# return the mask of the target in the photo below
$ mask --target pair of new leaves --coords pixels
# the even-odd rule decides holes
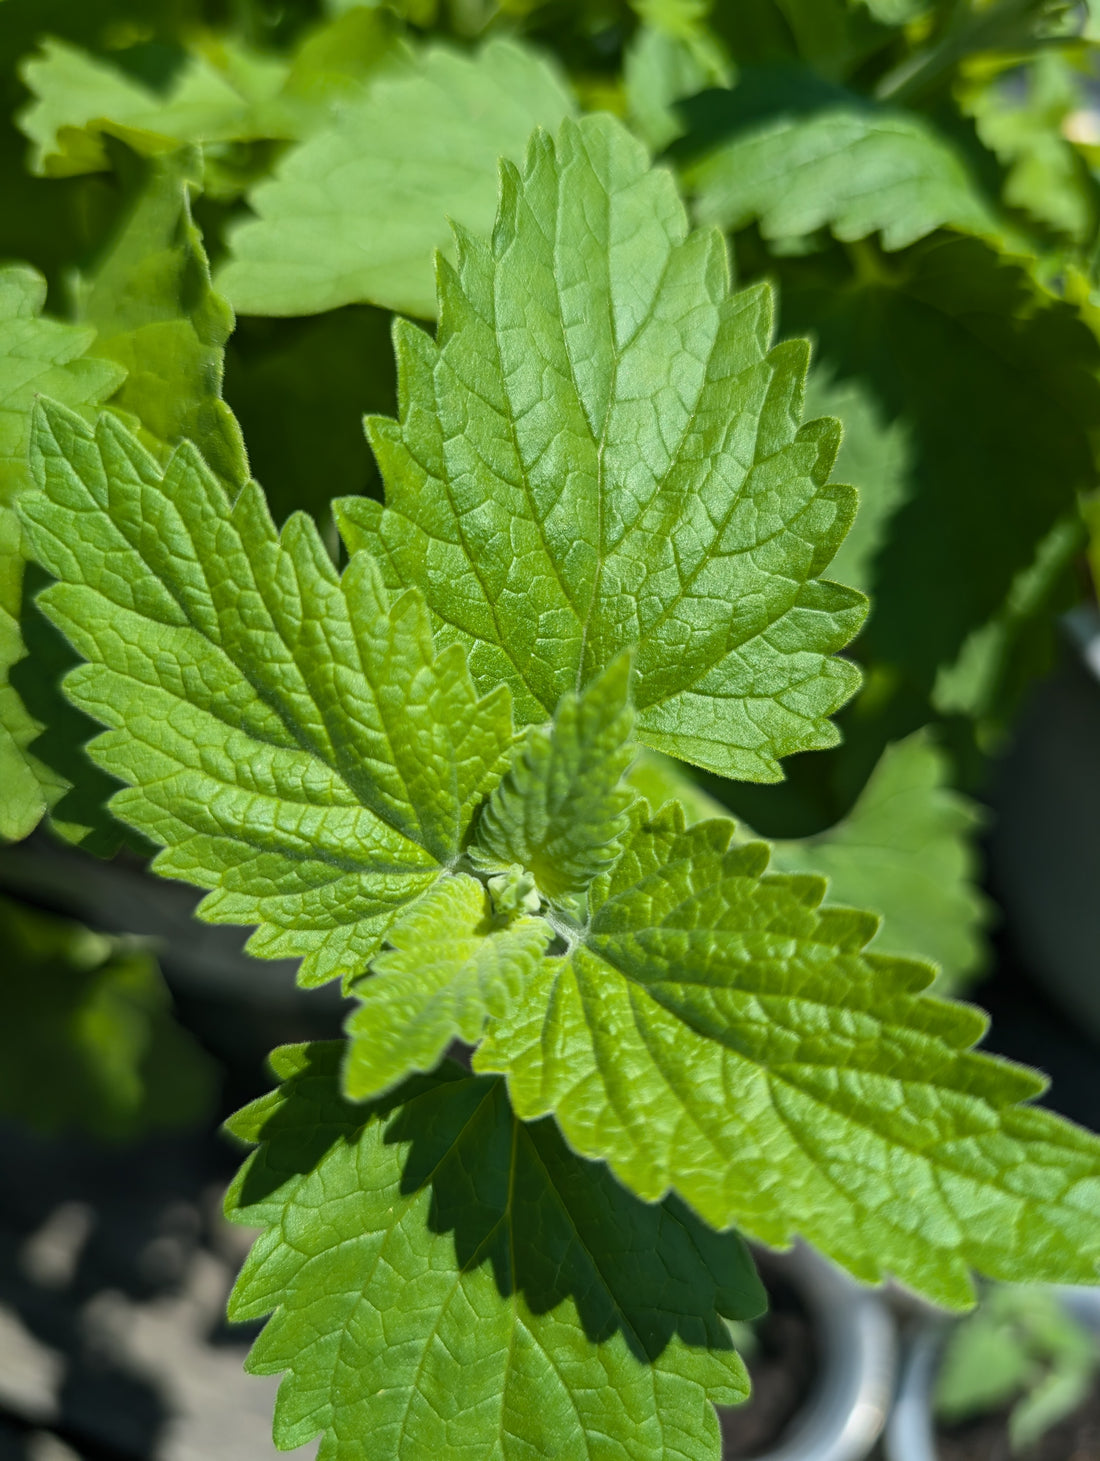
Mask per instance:
[[[475,1067],[507,1077],[502,1197],[448,1291],[479,1312],[469,1287],[501,1224],[514,1233],[516,1178],[530,1123],[551,1112],[572,1153],[605,1161],[627,1190],[652,1203],[673,1189],[717,1230],[735,1226],[776,1245],[799,1233],[868,1280],[890,1272],[946,1304],[970,1300],[970,1266],[1004,1277],[1089,1281],[1097,1270],[1100,1157],[1093,1137],[1022,1103],[1042,1089],[1036,1076],[971,1051],[985,1024],[975,1010],[926,997],[927,967],[866,952],[874,918],[822,905],[821,879],[766,875],[767,852],[718,820],[687,828],[676,806],[651,815],[620,784],[629,753],[625,650],[630,650],[638,740],[735,776],[777,777],[779,756],[835,740],[828,717],[852,690],[856,672],[832,656],[859,627],[861,598],[820,578],[852,515],[852,493],[827,483],[838,434],[833,423],[799,424],[806,352],[795,344],[771,349],[767,291],[729,294],[720,238],[689,232],[672,184],[611,119],[594,117],[532,142],[524,173],[505,168],[500,218],[490,244],[460,235],[458,272],[442,266],[439,336],[398,329],[402,419],[371,424],[388,503],[345,502],[338,515],[352,561],[341,577],[307,519],[276,533],[254,484],[233,501],[186,444],[163,466],[109,416],[93,431],[63,409],[43,409],[32,446],[39,491],[19,505],[35,554],[57,581],[39,599],[85,659],[65,688],[106,730],[91,752],[122,783],[112,809],[163,848],[156,869],[209,889],[205,917],[254,925],[253,952],[302,958],[302,982],[361,978],[343,1089],[362,1098],[435,1061],[453,1035],[480,1042]],[[367,1423],[337,1403],[349,1360],[347,1322],[316,1307],[353,1292],[369,1314],[408,1327],[408,1412],[442,1414],[421,1383],[439,1313],[387,1288],[395,1243],[421,1276],[442,1271],[426,1191],[390,1171],[385,1106],[348,1107],[325,1055],[286,1056],[288,1087],[239,1126],[265,1143],[233,1201],[243,1218],[273,1223],[241,1279],[240,1313],[280,1308],[255,1364],[295,1370],[276,1430],[284,1445],[327,1429],[335,1456]],[[550,1368],[580,1364],[562,1394],[592,1389],[591,1346],[548,1336],[557,1308],[530,1306],[484,1340],[495,1356],[522,1353],[521,1327]],[[602,1404],[647,1387],[646,1426],[658,1425],[670,1372],[720,1399],[743,1382],[708,1378],[671,1343],[645,1377],[617,1380]],[[499,1368],[489,1389],[520,1452],[540,1420],[532,1402],[517,1421]],[[316,1153],[317,1102],[297,1075],[324,1063],[331,1145]],[[676,1393],[670,1425],[697,1414],[694,1455],[715,1448],[713,1413]],[[257,1199],[248,1176],[270,1159],[284,1177]],[[484,1194],[464,1137],[446,1157]],[[366,1289],[346,1237],[374,1240]],[[596,1194],[600,1171],[570,1156],[572,1182]],[[436,1131],[443,1116],[410,1089],[407,1109]],[[470,1099],[502,1101],[501,1084],[480,1076]],[[337,1222],[327,1198],[340,1191],[351,1207]],[[655,1455],[653,1436],[617,1453]],[[626,1433],[604,1415],[592,1434]]]

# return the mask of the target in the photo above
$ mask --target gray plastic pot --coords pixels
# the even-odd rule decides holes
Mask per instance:
[[[884,1435],[885,1461],[938,1461],[932,1400],[942,1350],[953,1321],[937,1317],[919,1325],[905,1346],[897,1392]],[[1100,1288],[1051,1287],[1076,1318],[1100,1337]]]
[[[780,1445],[757,1461],[863,1461],[883,1431],[895,1384],[897,1344],[894,1320],[880,1292],[860,1286],[805,1245],[799,1244],[786,1254],[768,1255],[804,1300],[817,1330],[821,1367],[809,1399]]]
[[[989,845],[990,868],[1013,945],[1052,998],[1100,1042],[1100,618],[1094,609],[1079,609],[1064,618],[1068,652],[1060,670],[1036,689],[1018,725],[1012,744],[999,767],[992,791],[994,819]]]

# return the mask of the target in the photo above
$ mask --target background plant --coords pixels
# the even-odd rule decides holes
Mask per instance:
[[[3,833],[15,842],[38,824],[99,856],[123,847],[207,891],[202,917],[254,926],[253,953],[300,957],[303,984],[339,978],[357,1001],[346,1044],[278,1053],[279,1091],[237,1119],[237,1133],[260,1144],[229,1199],[233,1213],[266,1227],[233,1300],[239,1317],[275,1311],[251,1364],[289,1373],[275,1421],[280,1445],[324,1432],[326,1456],[391,1430],[395,1455],[460,1444],[512,1452],[605,1435],[622,1455],[713,1454],[715,1403],[736,1402],[746,1379],[719,1316],[750,1317],[761,1297],[735,1228],[770,1243],[801,1232],[864,1279],[891,1272],[944,1304],[968,1303],[970,1266],[1006,1279],[1094,1277],[1096,1148],[1086,1135],[1025,1104],[1041,1087],[1031,1074],[971,1053],[981,1017],[922,994],[934,961],[955,984],[981,965],[983,906],[974,886],[972,789],[1029,680],[1051,661],[1057,612],[1076,598],[1099,407],[1091,293],[1096,221],[1087,93],[1093,24],[1083,8],[1037,5],[691,4],[267,8],[4,3],[0,16],[17,127],[4,140],[5,250],[18,260],[0,274],[0,540],[3,546]],[[474,1076],[439,1063],[454,1038],[478,1046]]]
[[[1070,1414],[1086,1398],[1100,1361],[1095,1336],[1079,1323],[1054,1293],[1036,1288],[1007,1286],[990,1289],[979,1308],[965,1318],[951,1334],[942,1357],[935,1398],[936,1414],[946,1424],[964,1422],[1009,1406],[1008,1428],[1013,1454],[1024,1454],[1053,1426]]]

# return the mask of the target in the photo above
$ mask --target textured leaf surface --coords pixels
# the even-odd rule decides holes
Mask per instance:
[[[648,169],[642,148],[610,117],[592,117],[532,140],[523,174],[506,165],[500,215],[490,246],[462,234],[458,271],[440,271],[441,321],[436,342],[412,326],[398,326],[401,420],[371,422],[371,438],[387,488],[387,506],[351,500],[340,517],[348,542],[377,552],[391,583],[420,586],[446,637],[471,647],[471,670],[480,686],[509,683],[523,721],[544,721],[565,692],[582,686],[625,649],[634,648],[637,733],[642,742],[734,777],[779,780],[778,757],[835,741],[828,717],[856,688],[856,670],[832,656],[854,633],[864,612],[859,595],[819,578],[843,538],[855,504],[851,489],[827,484],[840,435],[835,421],[799,425],[806,364],[804,342],[770,348],[771,299],[765,287],[730,296],[723,240],[714,232],[691,233],[668,174]]]
[[[261,924],[249,947],[263,956],[302,956],[305,983],[360,974],[401,909],[428,888],[457,855],[472,812],[498,776],[513,736],[506,689],[478,700],[457,646],[435,656],[426,609],[412,592],[390,605],[369,556],[360,555],[341,580],[310,521],[298,515],[277,536],[258,487],[247,486],[234,503],[186,442],[163,469],[120,424],[102,416],[94,433],[68,411],[43,408],[35,438],[34,467],[45,492],[27,496],[25,518],[39,559],[59,581],[38,600],[87,661],[65,683],[76,705],[112,729],[90,748],[97,763],[130,786],[115,797],[111,809],[162,848],[156,870],[214,890],[201,906],[208,920]]]
[[[45,280],[29,266],[11,265],[0,269],[0,837],[12,840],[28,835],[44,813],[47,799],[58,790],[48,770],[30,756],[29,748],[42,728],[10,683],[11,669],[24,657],[25,647],[20,623],[25,561],[21,529],[11,506],[18,494],[32,485],[27,460],[32,407],[38,393],[47,393],[78,409],[95,408],[117,389],[125,373],[116,363],[86,358],[95,336],[93,328],[62,323],[42,315],[47,290]]]
[[[634,794],[620,782],[634,754],[630,741],[633,717],[629,701],[630,661],[623,655],[580,694],[566,692],[549,726],[533,728],[515,751],[508,775],[496,788],[479,819],[469,856],[481,870],[503,870],[515,864],[532,873],[539,892],[551,901],[583,893],[592,879],[615,860],[628,825],[626,812]]]
[[[235,1117],[230,1127],[244,1139],[261,1143],[230,1190],[226,1211],[236,1221],[265,1226],[231,1297],[231,1317],[244,1320],[274,1312],[247,1362],[253,1373],[290,1372],[280,1388],[274,1426],[277,1445],[288,1449],[322,1433],[319,1461],[352,1461],[370,1450],[400,1461],[464,1454],[517,1460],[566,1454],[581,1461],[719,1461],[718,1418],[707,1401],[731,1405],[744,1397],[748,1381],[720,1316],[753,1316],[764,1299],[747,1253],[736,1234],[714,1234],[674,1198],[652,1207],[633,1200],[605,1171],[573,1156],[550,1121],[526,1126],[514,1120],[501,1081],[465,1077],[455,1066],[409,1084],[383,1104],[349,1106],[338,1095],[339,1045],[282,1048],[272,1062],[287,1084]]]
[[[781,116],[736,134],[685,170],[685,183],[694,196],[698,221],[737,229],[757,219],[765,238],[795,238],[825,227],[847,242],[879,232],[884,249],[897,250],[945,225],[981,235],[996,235],[999,226],[954,149],[917,115],[891,114],[853,105],[806,116]]]
[[[816,836],[772,842],[772,862],[777,872],[817,874],[828,879],[827,904],[864,909],[883,920],[869,944],[875,952],[926,960],[940,966],[939,993],[954,989],[981,967],[986,953],[982,930],[987,918],[986,903],[979,890],[975,840],[983,819],[976,805],[950,788],[947,759],[923,732],[919,732],[887,748],[848,816]],[[629,781],[655,811],[672,799],[680,802],[690,823],[728,815],[727,809],[676,763],[647,752],[630,770]],[[737,823],[740,840],[755,840],[756,834],[743,822]]]
[[[573,106],[557,75],[541,60],[513,43],[496,40],[470,59],[440,48],[426,51],[407,75],[380,77],[359,103],[349,105],[333,122],[295,149],[280,164],[273,179],[259,185],[248,198],[259,218],[243,223],[230,238],[232,259],[219,275],[218,285],[239,312],[278,315],[310,314],[349,303],[370,302],[428,318],[436,313],[432,266],[434,250],[453,251],[449,220],[482,231],[490,226],[496,197],[499,157],[518,158],[535,126],[555,127]]]
[[[964,1306],[973,1299],[969,1268],[1015,1280],[1095,1281],[1100,1241],[1094,1214],[1100,1187],[1100,1140],[1048,1113],[1020,1105],[1044,1088],[1034,1072],[971,1051],[987,1022],[977,1010],[920,994],[933,975],[928,966],[864,951],[878,924],[871,915],[820,906],[826,884],[813,877],[762,876],[768,853],[764,845],[731,846],[732,822],[711,821],[686,830],[674,806],[639,828],[618,862],[590,891],[591,922],[567,955],[549,958],[512,1015],[492,1025],[474,1058],[476,1069],[507,1072],[514,1109],[525,1121],[552,1112],[570,1144],[582,1155],[603,1158],[634,1192],[651,1201],[673,1188],[716,1227],[733,1224],[775,1246],[799,1233],[865,1280],[892,1274],[939,1303]]]
[[[213,1073],[208,1059],[171,1017],[171,1002],[154,960],[136,944],[99,935],[81,926],[0,900],[0,938],[4,952],[0,976],[0,1112],[48,1134],[75,1129],[114,1139],[132,1138],[151,1128],[182,1125],[203,1118],[213,1095]]]
[[[849,816],[820,836],[773,845],[773,860],[778,871],[817,873],[829,880],[828,902],[868,909],[885,920],[870,944],[875,951],[926,959],[940,966],[944,988],[951,988],[980,967],[985,953],[981,932],[986,907],[977,887],[977,866],[973,841],[983,821],[976,806],[949,789],[945,756],[921,733],[888,747]]]
[[[461,874],[441,881],[387,935],[391,948],[373,960],[372,975],[352,990],[361,1003],[346,1027],[352,1039],[345,1075],[345,1090],[356,1099],[386,1091],[412,1071],[432,1071],[454,1038],[473,1045],[480,1039],[487,1017],[505,1013],[536,969],[553,931],[542,918],[526,916],[510,919],[496,916],[489,893],[477,879]]]

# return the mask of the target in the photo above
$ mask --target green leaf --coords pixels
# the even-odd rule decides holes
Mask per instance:
[[[370,302],[428,318],[436,312],[432,273],[434,251],[453,254],[448,219],[479,231],[489,228],[496,198],[498,158],[518,158],[534,126],[554,127],[573,107],[559,77],[545,62],[510,41],[493,41],[470,59],[439,47],[425,51],[407,74],[379,77],[362,98],[281,160],[273,180],[261,183],[248,197],[257,218],[243,223],[230,236],[231,260],[218,276],[218,286],[240,313],[286,315],[315,313],[349,303]]]
[[[309,31],[289,57],[258,50],[237,37],[177,26],[171,49],[184,52],[166,85],[159,88],[65,42],[50,38],[18,68],[34,99],[15,119],[34,145],[30,161],[33,172],[57,177],[106,170],[112,166],[111,138],[120,138],[139,153],[153,158],[184,144],[202,147],[205,190],[221,199],[235,199],[255,177],[269,171],[275,150],[270,143],[303,138],[326,123],[348,97],[355,98],[377,72],[401,67],[409,59],[396,19],[388,9],[361,7]]]
[[[773,844],[773,863],[779,871],[818,874],[828,879],[828,902],[868,909],[885,919],[869,945],[878,953],[915,957],[935,963],[941,970],[940,992],[953,988],[980,969],[986,955],[980,928],[986,920],[986,905],[976,885],[978,873],[974,840],[983,820],[976,806],[949,788],[947,758],[922,732],[888,747],[851,812],[843,821],[816,837]]]
[[[762,845],[731,846],[733,823],[712,820],[687,830],[675,804],[638,829],[615,867],[589,890],[590,921],[566,955],[548,958],[511,1015],[493,1023],[474,1058],[475,1069],[506,1073],[515,1113],[527,1121],[551,1112],[577,1153],[606,1160],[620,1180],[646,1201],[675,1190],[715,1227],[736,1226],[774,1246],[801,1235],[866,1281],[890,1274],[937,1302],[957,1307],[972,1302],[969,1268],[1014,1279],[1095,1282],[1100,1246],[1095,1214],[1100,1187],[1100,1140],[1047,1112],[1019,1105],[1044,1089],[1036,1073],[971,1051],[987,1024],[978,1010],[920,994],[934,975],[930,967],[864,950],[878,923],[871,915],[820,906],[826,884],[813,877],[764,876],[768,850]]]
[[[962,714],[974,717],[982,745],[991,752],[997,751],[1021,704],[1036,682],[1054,670],[1065,651],[1061,617],[1079,604],[1081,592],[1078,565],[1087,530],[1075,509],[1055,524],[1036,546],[1033,560],[1015,576],[999,612],[967,636],[955,661],[941,667],[933,686],[932,704],[940,715]]]
[[[44,404],[36,428],[32,460],[43,491],[24,498],[24,520],[39,560],[60,581],[39,596],[40,605],[88,662],[71,673],[64,688],[76,705],[112,729],[89,746],[94,761],[129,786],[111,801],[112,811],[162,848],[155,870],[213,890],[200,909],[209,921],[260,924],[248,947],[262,957],[303,957],[302,983],[360,975],[396,917],[456,860],[472,813],[500,776],[513,736],[506,688],[478,700],[458,646],[435,655],[426,609],[414,592],[391,603],[367,554],[338,576],[311,520],[296,514],[278,536],[255,483],[232,500],[187,442],[161,467],[115,419],[101,416],[94,433],[68,411]]]
[[[712,86],[729,86],[732,65],[724,50],[704,20],[710,7],[706,0],[634,0],[634,6],[643,22],[625,50],[623,69],[624,90],[629,118],[635,131],[655,152],[663,149],[684,130],[674,108],[676,102]]]
[[[220,395],[224,343],[234,325],[230,310],[212,290],[200,237],[190,217],[189,197],[200,167],[194,151],[176,151],[145,161],[112,142],[113,159],[129,195],[118,232],[86,277],[75,279],[76,310],[88,329],[88,354],[104,357],[99,367],[121,383],[110,403],[138,432],[143,444],[164,461],[172,445],[185,438],[194,441],[228,489],[235,490],[249,477],[240,430]],[[89,717],[75,713],[58,686],[75,661],[70,648],[30,601],[38,580],[28,577],[19,614],[29,657],[12,674],[25,706],[43,728],[33,754],[47,769],[42,778],[51,802],[51,825],[60,835],[100,855],[111,855],[129,834],[105,809],[118,783],[91,764],[83,748],[97,728]]]
[[[231,1318],[247,1321],[275,1311],[247,1361],[253,1373],[289,1371],[280,1388],[273,1427],[277,1446],[286,1450],[322,1434],[319,1461],[348,1461],[371,1452],[404,1461],[463,1453],[512,1461],[555,1454],[591,1461],[648,1461],[658,1455],[717,1461],[722,1447],[713,1403],[734,1404],[747,1395],[747,1377],[720,1316],[754,1316],[763,1306],[762,1290],[738,1235],[713,1233],[674,1198],[652,1207],[633,1200],[605,1171],[573,1156],[550,1121],[525,1126],[511,1115],[502,1081],[469,1078],[453,1066],[410,1083],[386,1102],[353,1107],[338,1095],[339,1046],[283,1047],[272,1061],[285,1086],[233,1118],[232,1131],[260,1145],[232,1186],[225,1205],[232,1220],[264,1227],[230,1300]]]
[[[51,784],[48,769],[34,758],[30,749],[42,727],[27,708],[10,678],[12,670],[23,658],[26,652],[20,617],[26,561],[21,525],[13,509],[0,505],[0,838],[11,842],[27,836],[39,822],[49,800],[60,793],[60,787]]]
[[[487,1017],[506,1012],[531,977],[553,933],[547,921],[525,915],[511,920],[496,915],[489,892],[476,879],[462,874],[444,880],[421,900],[386,936],[392,948],[374,959],[371,976],[352,989],[360,1005],[345,1027],[352,1038],[345,1074],[345,1091],[355,1099],[376,1095],[393,1087],[411,1071],[432,1071],[454,1038],[473,1045],[480,1039]]]
[[[19,264],[0,267],[0,504],[10,505],[19,493],[33,485],[27,463],[32,408],[38,395],[48,395],[77,410],[94,410],[117,390],[126,375],[119,363],[87,358],[95,338],[95,328],[61,322],[42,315],[46,297],[46,282],[33,268]]]
[[[878,232],[885,250],[898,250],[943,226],[995,238],[1001,229],[959,154],[928,122],[914,114],[874,109],[856,95],[837,100],[808,115],[783,113],[744,120],[736,132],[684,169],[685,185],[693,197],[698,221],[735,230],[757,220],[765,239],[797,238],[827,227],[841,240],[853,241]],[[730,100],[731,122],[736,118],[739,101],[736,87]]]
[[[134,941],[108,938],[69,921],[45,915],[0,898],[0,939],[4,952],[0,982],[0,1111],[50,1135],[78,1128],[109,1139],[132,1139],[153,1128],[187,1125],[204,1118],[213,1097],[213,1072],[208,1058],[171,1017],[171,1001],[153,959]]]
[[[18,495],[32,485],[27,460],[32,406],[38,393],[51,394],[77,409],[95,408],[113,393],[125,376],[118,364],[87,358],[95,330],[58,322],[42,315],[46,294],[46,281],[34,270],[21,264],[0,267],[0,789],[0,838],[15,840],[27,835],[43,816],[47,801],[60,793],[54,777],[29,751],[42,728],[10,683],[11,669],[24,657],[25,649],[20,619],[26,551],[12,505]]]
[[[854,0],[854,3],[863,4],[876,21],[886,25],[904,25],[918,18],[930,8],[931,0]]]
[[[855,633],[864,612],[860,595],[819,578],[839,545],[855,508],[852,490],[827,483],[840,436],[837,422],[799,425],[807,352],[803,341],[771,348],[771,295],[763,286],[730,296],[724,246],[717,232],[691,233],[668,173],[649,169],[641,146],[611,117],[564,123],[557,141],[536,133],[522,174],[505,165],[501,209],[490,246],[460,232],[459,271],[440,266],[441,321],[436,341],[406,323],[397,325],[401,420],[368,423],[387,489],[387,507],[354,499],[337,510],[347,542],[376,552],[390,583],[419,586],[434,612],[441,636],[471,647],[471,670],[480,687],[509,683],[522,721],[544,722],[565,692],[581,687],[625,649],[634,649],[637,735],[650,746],[744,779],[780,780],[779,757],[836,741],[828,716],[855,690],[857,671],[832,655]]]
[[[861,643],[874,661],[898,667],[905,677],[930,689],[940,666],[953,663],[967,637],[1001,611],[1016,576],[1030,565],[1042,540],[1095,482],[1095,439],[1100,426],[1100,346],[1076,309],[1038,287],[1026,269],[975,240],[940,238],[915,246],[889,270],[873,269],[853,279],[847,266],[812,277],[794,267],[779,272],[785,331],[814,330],[822,363],[833,381],[859,383],[886,425],[898,424],[911,454],[906,468],[905,500],[891,517],[888,535],[874,558],[871,591],[873,611]]]
[[[273,57],[264,57],[229,39],[189,56],[164,96],[110,64],[62,40],[45,39],[39,53],[24,60],[18,71],[34,99],[15,120],[33,144],[30,165],[33,172],[56,177],[105,170],[111,165],[104,134],[122,136],[138,151],[154,155],[173,144],[246,141],[259,137],[295,135],[294,129],[273,125],[263,115],[278,96],[287,78],[287,63]]]
[[[860,499],[855,519],[829,569],[835,579],[870,594],[874,578],[874,563],[880,549],[889,538],[891,521],[909,491],[915,450],[904,421],[885,419],[879,402],[861,380],[853,378],[841,380],[831,376],[820,364],[808,380],[806,408],[809,415],[835,416],[843,422],[844,433],[835,468],[836,476],[856,487]]]
[[[329,22],[308,31],[294,53],[278,109],[291,121],[285,130],[300,138],[325,123],[345,100],[356,100],[364,87],[385,70],[401,70],[414,59],[403,38],[401,25],[393,6],[356,4],[343,15],[335,15]]]
[[[1038,223],[1086,247],[1095,234],[1100,196],[1092,171],[1062,129],[1068,118],[1086,105],[1085,77],[1066,55],[1042,51],[1010,77],[979,73],[959,88],[961,109],[973,118],[981,141],[995,154],[1006,171],[1003,193],[1005,203],[1026,213]]]
[[[91,273],[75,282],[77,316],[97,330],[92,353],[125,367],[125,380],[111,404],[136,420],[141,441],[156,453],[187,439],[197,445],[207,464],[229,488],[239,488],[248,478],[248,465],[240,429],[221,396],[224,347],[235,325],[232,312],[213,290],[200,234],[191,218],[190,195],[201,183],[201,159],[194,149],[182,149],[145,162],[135,159],[121,170],[138,174],[132,185],[133,201],[116,237]]]
[[[661,810],[669,800],[678,802],[683,810],[688,825],[710,819],[727,817],[729,813],[725,805],[702,787],[692,772],[681,763],[656,752],[642,750],[627,774],[628,783],[640,796],[644,797],[654,812]]]
[[[984,818],[974,803],[950,789],[948,760],[923,731],[887,747],[851,811],[841,821],[816,836],[772,842],[771,857],[776,871],[819,875],[828,879],[827,904],[866,909],[883,920],[868,944],[875,952],[925,960],[940,966],[937,994],[956,989],[981,968],[987,955],[981,931],[988,917],[986,901],[978,889],[978,868],[974,843]],[[657,810],[670,800],[680,801],[689,823],[728,815],[727,810],[676,763],[646,752],[629,772],[629,784]],[[756,840],[757,835],[743,820],[738,823],[739,840]]]
[[[629,700],[630,656],[621,656],[580,694],[569,692],[563,697],[549,726],[533,728],[515,750],[510,771],[494,791],[478,821],[468,856],[481,871],[498,871],[515,864],[532,873],[539,892],[551,902],[583,893],[592,879],[615,861],[628,825],[626,813],[634,794],[621,782],[634,753],[629,741],[634,719]]]

